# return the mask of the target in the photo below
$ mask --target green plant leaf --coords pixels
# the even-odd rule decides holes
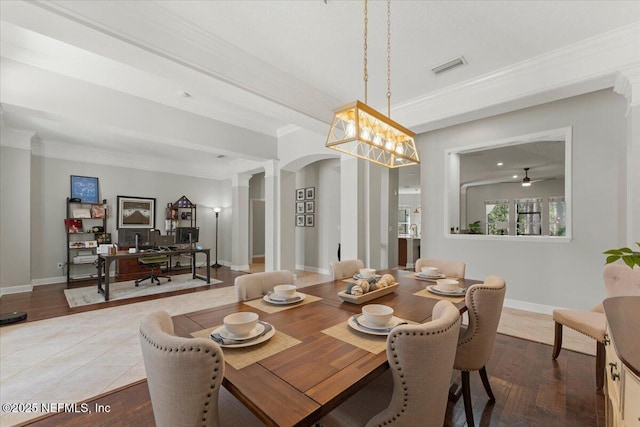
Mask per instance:
[[[620,248],[619,250],[625,253],[633,254],[633,250],[627,247],[622,247],[624,248]]]
[[[606,258],[606,264],[609,264],[614,262],[621,258],[620,256],[616,255],[611,255]]]
[[[634,261],[634,257],[630,256],[631,257],[626,256],[622,257],[622,258],[625,264],[629,266],[631,268],[633,268],[635,263]]]
[[[608,250],[602,253],[605,253],[603,254],[616,255],[623,255],[622,251],[618,249],[610,249],[612,250]]]

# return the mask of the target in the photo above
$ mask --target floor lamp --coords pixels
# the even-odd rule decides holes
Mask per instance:
[[[221,208],[218,207],[214,208],[216,225],[215,247],[215,263],[210,267],[217,268],[221,267],[221,264],[218,263],[218,229],[219,213],[221,212]]]

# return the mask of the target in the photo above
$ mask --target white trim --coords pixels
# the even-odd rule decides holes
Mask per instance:
[[[546,305],[511,299],[505,298],[504,303],[504,307],[538,313],[551,315],[554,309],[559,308],[552,306]]]
[[[319,274],[326,275],[330,275],[330,273],[329,269],[314,267],[297,264],[296,264],[295,268],[296,270],[307,271]]]
[[[231,265],[230,268],[231,270],[236,271],[249,271],[250,267],[249,265]],[[222,264],[220,261],[218,262]]]
[[[21,293],[26,292],[31,292],[33,289],[33,285],[20,285],[16,286],[4,287],[0,288],[0,296],[11,294]]]

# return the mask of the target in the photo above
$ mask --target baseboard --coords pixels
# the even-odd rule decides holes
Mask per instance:
[[[0,288],[0,297],[4,295],[20,293],[27,292],[31,292],[33,289],[33,285],[20,285],[16,286],[4,287]]]
[[[300,265],[296,265],[295,268],[296,270],[307,271],[319,274],[328,275],[330,274],[330,270],[321,268],[306,266]]]
[[[32,281],[32,285],[35,286],[54,284],[65,283],[67,279],[66,274],[65,276],[51,277],[47,278],[33,279]]]
[[[249,271],[249,267],[250,268],[248,264],[244,265],[231,265],[230,268],[231,270],[236,271]]]
[[[504,307],[543,314],[547,314],[551,315],[557,307],[522,301],[510,299],[504,299]]]

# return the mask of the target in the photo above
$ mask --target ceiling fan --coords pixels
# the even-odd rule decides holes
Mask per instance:
[[[545,178],[544,178],[533,180],[529,177],[528,176],[528,172],[531,168],[527,167],[525,169],[524,167],[525,175],[525,176],[522,181],[521,185],[524,187],[528,187],[532,185],[533,183],[538,182],[555,179],[555,177]]]

